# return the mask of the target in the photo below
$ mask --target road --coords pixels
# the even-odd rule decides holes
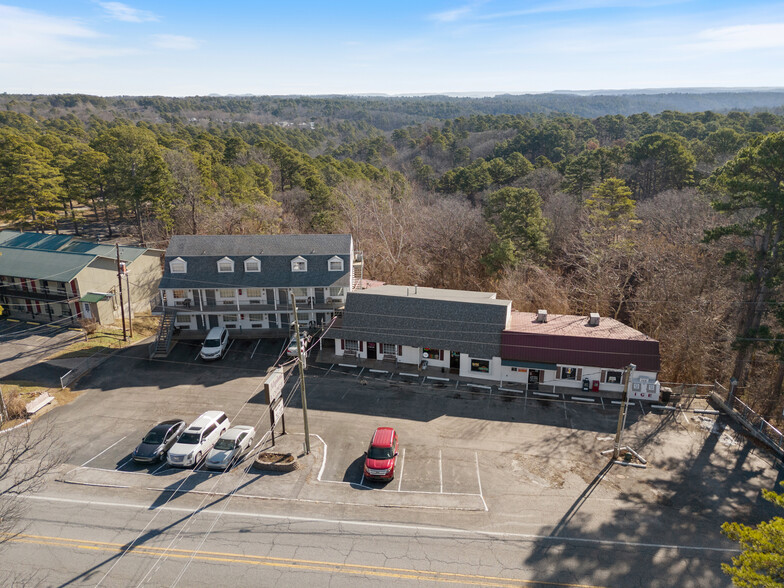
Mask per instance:
[[[491,586],[603,586],[614,577],[613,566],[629,566],[643,549],[678,559],[687,568],[692,560],[717,564],[728,556],[723,549],[679,549],[623,542],[579,541],[554,538],[543,546],[540,538],[532,534],[479,530],[461,530],[438,524],[438,517],[431,517],[431,523],[368,519],[331,507],[287,505],[284,511],[277,505],[249,505],[240,500],[183,496],[151,511],[150,507],[157,497],[139,493],[120,496],[106,489],[61,488],[56,495],[40,495],[30,500],[30,513],[25,531],[6,546],[3,553],[4,568],[16,570],[17,577],[32,576],[51,586],[224,586],[228,585],[283,586],[360,586],[372,581],[380,584],[423,585],[438,583]],[[597,567],[608,566],[605,575],[598,571],[588,583],[562,562],[577,550],[593,558]],[[642,568],[625,573],[624,586],[652,586],[648,570]],[[710,585],[707,578],[694,578],[695,585]]]

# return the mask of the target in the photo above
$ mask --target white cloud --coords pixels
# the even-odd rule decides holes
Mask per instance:
[[[119,21],[138,23],[158,20],[158,16],[151,12],[137,9],[120,2],[106,2],[98,1],[97,3],[104,9],[109,17]]]
[[[51,16],[40,12],[0,4],[0,52],[6,70],[23,63],[41,64],[49,62],[59,62],[113,55],[126,55],[134,51],[129,49],[98,45],[104,38],[101,34],[87,27],[76,19]]]
[[[474,9],[473,5],[468,5],[462,7],[438,13],[431,14],[428,19],[438,22],[454,22],[470,14]]]
[[[768,23],[770,24],[740,25],[702,30],[697,36],[697,41],[694,45],[699,48],[730,51],[778,48],[784,48],[784,23]]]
[[[179,35],[162,34],[158,35],[153,35],[153,46],[164,49],[181,50],[195,50],[200,46],[200,42],[193,38]]]

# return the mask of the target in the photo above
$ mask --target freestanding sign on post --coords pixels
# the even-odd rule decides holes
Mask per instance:
[[[274,429],[278,421],[282,421],[283,429],[283,434],[285,434],[285,426],[284,405],[282,397],[282,392],[285,381],[284,376],[284,370],[281,368],[276,368],[267,377],[264,384],[265,395],[269,407],[270,419],[270,428],[272,441],[272,445],[275,446],[275,440]]]

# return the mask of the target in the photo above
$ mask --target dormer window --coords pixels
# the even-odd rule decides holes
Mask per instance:
[[[307,272],[307,260],[299,255],[291,261],[291,272]]]
[[[245,272],[260,272],[260,261],[254,257],[250,257],[244,261],[244,266]]]
[[[328,260],[328,271],[344,271],[344,264],[343,259],[338,256],[334,256]]]
[[[217,267],[219,273],[230,273],[234,272],[234,261],[227,257],[225,257],[217,261]]]
[[[181,258],[177,257],[169,262],[170,266],[170,271],[172,274],[179,273],[187,273],[187,262]]]

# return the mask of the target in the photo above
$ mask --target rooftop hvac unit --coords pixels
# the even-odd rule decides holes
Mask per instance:
[[[590,313],[588,323],[589,326],[598,326],[600,323],[600,317],[599,313]]]
[[[537,313],[537,317],[536,322],[541,323],[545,323],[547,322],[548,314],[547,310],[540,309]]]

